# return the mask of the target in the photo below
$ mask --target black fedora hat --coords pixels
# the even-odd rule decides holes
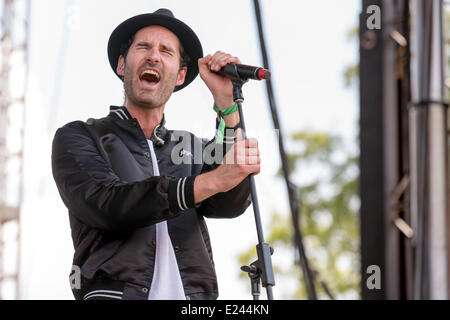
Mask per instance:
[[[153,13],[141,14],[128,19],[120,24],[112,33],[109,39],[108,46],[108,56],[111,67],[118,77],[122,79],[118,74],[116,70],[120,53],[120,49],[123,44],[127,43],[132,36],[141,29],[148,26],[157,25],[167,28],[177,36],[190,60],[187,66],[187,73],[183,84],[176,87],[174,91],[177,91],[185,87],[193,81],[198,74],[198,59],[204,56],[200,41],[192,29],[180,20],[176,19],[171,11],[167,9],[159,9]]]

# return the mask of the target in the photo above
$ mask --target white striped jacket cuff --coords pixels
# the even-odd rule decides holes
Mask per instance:
[[[195,208],[194,189],[194,181],[197,176],[186,177],[180,178],[170,181],[168,195],[169,193],[169,203],[171,211],[176,212],[182,211],[191,208]]]

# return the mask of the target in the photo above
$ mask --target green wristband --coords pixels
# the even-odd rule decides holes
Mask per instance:
[[[218,144],[222,144],[224,139],[225,123],[223,116],[226,116],[238,111],[238,106],[239,105],[235,104],[228,108],[222,111],[217,108],[216,104],[214,104],[213,109],[217,112],[220,119],[220,122],[217,130],[216,137],[216,143]]]
[[[238,111],[238,106],[239,105],[235,104],[226,109],[222,111],[217,108],[216,104],[214,104],[214,109],[218,114],[219,112],[219,116],[221,115],[226,116],[231,114],[237,111]]]

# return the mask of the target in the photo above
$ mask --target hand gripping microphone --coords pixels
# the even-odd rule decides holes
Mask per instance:
[[[252,66],[240,64],[229,63],[219,71],[212,71],[218,74],[222,75],[228,78],[233,81],[246,81],[250,79],[257,80],[269,80],[271,75],[269,70],[259,67]]]

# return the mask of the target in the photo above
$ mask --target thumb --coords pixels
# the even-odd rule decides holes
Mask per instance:
[[[236,136],[235,141],[240,141],[244,140],[244,137],[245,133],[244,133],[242,128],[237,128],[236,131]]]

